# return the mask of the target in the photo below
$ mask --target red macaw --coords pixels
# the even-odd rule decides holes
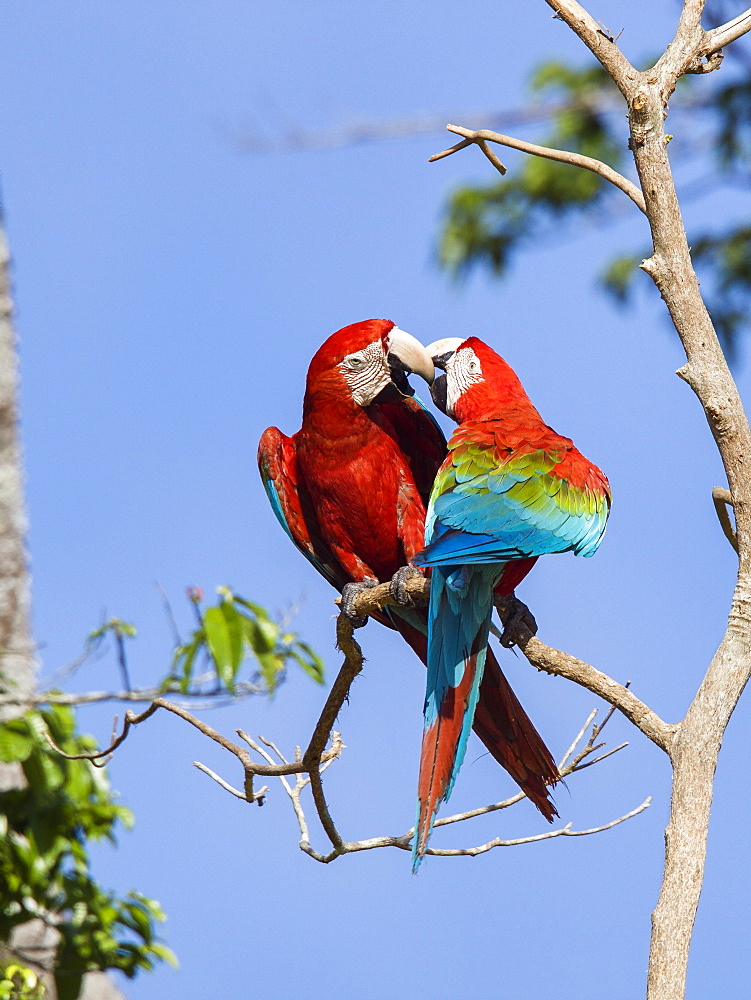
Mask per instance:
[[[274,513],[296,546],[343,596],[343,611],[352,615],[354,598],[360,589],[388,581],[422,549],[427,501],[433,481],[447,451],[443,434],[421,403],[404,393],[412,393],[405,375],[413,371],[432,383],[433,362],[421,344],[386,320],[369,320],[343,328],[328,339],[312,359],[307,376],[302,428],[290,439],[273,426],[262,434],[258,453],[259,469]],[[550,822],[557,813],[547,790],[560,777],[550,753],[512,691],[494,657],[489,653],[473,724],[482,742]],[[427,660],[427,610],[404,606],[373,617],[399,632],[425,664]]]
[[[432,391],[436,404],[459,423],[448,444],[448,453],[431,491],[425,531],[426,548],[413,559],[414,566],[432,569],[428,639],[428,677],[418,792],[416,834],[413,843],[413,868],[416,872],[426,848],[439,803],[449,798],[463,758],[481,688],[494,595],[509,595],[542,554],[571,551],[581,556],[593,556],[603,536],[610,507],[610,489],[605,475],[576,449],[571,440],[560,436],[544,423],[510,366],[484,342],[474,338],[440,340],[428,348],[436,365],[447,372],[435,380]]]

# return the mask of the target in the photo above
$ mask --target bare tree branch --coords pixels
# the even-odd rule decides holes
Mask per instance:
[[[669,753],[678,726],[666,723],[652,710],[635,696],[625,687],[591,665],[569,654],[548,646],[529,632],[519,637],[518,646],[533,666],[542,671],[566,678],[586,688],[615,707],[661,749]]]
[[[139,703],[151,702],[164,695],[164,691],[156,688],[136,689],[129,691],[96,691],[80,693],[69,693],[57,691],[43,691],[22,700],[18,695],[0,696],[0,709],[4,706],[85,705],[113,701]],[[236,683],[233,693],[213,695],[206,692],[180,695],[181,700],[192,705],[196,710],[218,707],[233,703],[247,696],[262,693],[264,689],[249,682]]]
[[[569,654],[548,646],[535,637],[531,629],[518,635],[519,647],[533,666],[545,672],[568,678],[591,691],[619,710],[651,740],[662,749],[668,752],[677,726],[666,723],[627,688],[587,663]],[[355,605],[357,615],[364,616],[396,603],[391,595],[389,584],[382,584],[358,595]],[[406,587],[411,598],[416,604],[427,603],[430,590],[429,580],[413,577],[408,580]],[[499,607],[499,613],[504,623],[510,609]]]
[[[601,826],[579,831],[573,830],[570,823],[561,828],[535,835],[513,839],[496,838],[477,847],[452,849],[428,848],[425,853],[432,856],[450,857],[477,856],[499,847],[513,847],[564,837],[588,836],[606,831],[636,816],[649,807],[652,798],[647,798],[642,804],[626,814]],[[343,844],[343,854],[386,847],[392,847],[411,852],[412,829],[402,837],[383,837]],[[326,864],[334,859],[333,853],[321,859]]]
[[[647,83],[657,85],[665,103],[672,94],[679,77],[688,72],[706,72],[720,64],[716,59],[709,64],[703,65],[700,60],[704,54],[707,34],[700,24],[706,0],[684,0],[680,18],[675,35],[663,54],[652,69],[644,77]],[[626,97],[633,98],[633,92]]]
[[[157,698],[141,713],[126,712],[122,731],[105,750],[72,755],[63,753],[47,732],[47,740],[56,751],[68,759],[85,759],[95,764],[112,753],[124,742],[132,728],[147,720],[160,708],[177,715],[236,757],[243,764],[245,779],[242,792],[205,765],[195,760],[194,765],[235,798],[262,804],[269,787],[254,791],[253,778],[258,774],[278,777],[292,803],[301,833],[300,848],[320,863],[328,863],[345,854],[389,846],[409,851],[414,829],[399,837],[373,838],[365,841],[345,842],[334,823],[324,794],[322,774],[343,749],[341,735],[332,729],[354,680],[361,671],[364,660],[360,646],[355,639],[351,622],[341,613],[337,621],[337,645],[344,654],[344,662],[333,685],[304,754],[296,747],[294,762],[288,761],[273,742],[260,738],[277,756],[279,763],[246,733],[238,729],[238,736],[267,763],[259,764],[252,760],[249,753],[182,708],[161,697]],[[595,757],[604,744],[596,741],[612,715],[612,708],[600,725],[593,725],[596,712],[591,714],[564,756],[559,772],[564,777],[605,759],[625,747],[625,743]],[[441,856],[474,856],[502,846],[515,846],[563,836],[581,836],[602,832],[638,814],[650,805],[648,800],[636,809],[606,824],[585,831],[574,831],[570,823],[557,830],[512,840],[499,838],[471,848],[431,849],[429,853]],[[311,846],[307,821],[300,799],[306,785],[310,785],[316,812],[332,849],[324,855]],[[526,797],[522,791],[507,800],[437,820],[437,827],[463,822],[478,816],[510,807]],[[388,583],[360,595],[358,602],[371,611],[392,602]],[[407,584],[416,604],[424,600],[430,584],[424,579],[416,576]],[[581,750],[575,751],[591,724],[591,734]],[[295,785],[287,780],[295,774]],[[324,750],[330,740],[330,750]]]
[[[195,760],[192,765],[210,777],[224,789],[234,796],[244,801],[249,801],[246,792],[242,792],[236,789],[205,765]],[[261,805],[265,796],[268,791],[268,786],[266,786],[254,793],[253,800]]]
[[[346,854],[387,847],[393,847],[407,851],[411,850],[411,842],[414,832],[413,828],[398,837],[383,836],[352,842],[345,842],[336,831],[326,831],[334,848],[325,855],[311,847],[307,820],[300,799],[302,792],[312,777],[305,779],[299,774],[294,788],[282,775],[281,780],[293,806],[301,833],[300,848],[319,863],[327,864]],[[512,839],[496,838],[484,844],[470,848],[444,849],[432,848],[426,852],[438,856],[454,857],[479,855],[497,847],[510,847],[565,836],[582,836],[603,832],[638,814],[649,806],[650,798],[630,812],[606,824],[584,831],[573,831],[571,823],[556,830],[537,835]],[[608,712],[601,724],[593,726],[589,739],[579,752],[571,759],[576,748],[596,716],[596,709],[589,717],[559,765],[561,777],[566,777],[593,764],[598,763],[622,748],[625,744],[595,758],[587,761],[602,745],[596,741],[612,715],[612,710]],[[439,819],[435,823],[436,828],[465,822],[479,816],[506,809],[527,797],[520,791],[508,799],[482,807]],[[270,762],[272,758],[248,738],[248,742]],[[323,820],[317,801],[313,799],[320,818]],[[283,757],[276,747],[271,746],[283,762]],[[330,821],[327,811],[325,817]]]
[[[751,8],[735,18],[707,32],[707,43],[704,54],[708,55],[721,49],[742,36],[751,30]]]
[[[644,198],[640,190],[630,181],[608,165],[597,159],[573,152],[560,150],[531,143],[509,136],[487,130],[472,130],[459,126],[448,124],[446,129],[464,137],[463,141],[446,150],[429,158],[429,162],[442,158],[472,143],[476,143],[501,173],[505,173],[506,169],[487,147],[487,142],[490,141],[534,155],[586,169],[599,175],[628,195],[641,211],[645,212]]]
[[[548,6],[552,8],[556,16],[565,22],[579,37],[608,72],[625,97],[640,74],[625,57],[613,39],[589,13],[583,6],[574,0],[546,0]]]
[[[567,22],[611,74],[629,106],[630,140],[653,240],[654,254],[640,265],[655,281],[686,352],[687,364],[677,372],[692,388],[700,401],[722,459],[734,504],[739,566],[726,632],[684,720],[672,729],[672,737],[665,745],[674,768],[670,820],[667,828],[664,876],[659,901],[653,915],[647,994],[648,1000],[681,1000],[685,995],[686,972],[693,927],[703,880],[714,775],[724,731],[751,674],[751,474],[747,465],[751,449],[751,428],[701,293],[691,258],[667,151],[664,127],[666,104],[679,76],[746,31],[750,11],[708,34],[700,25],[705,0],[685,0],[675,37],[653,69],[643,74],[629,75],[594,29],[591,18],[577,4],[555,0],[546,0]]]

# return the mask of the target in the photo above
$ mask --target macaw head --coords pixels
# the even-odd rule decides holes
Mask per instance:
[[[418,374],[431,384],[434,376],[434,368],[429,354],[421,343],[388,320],[372,319],[350,325],[336,332],[324,342],[311,361],[307,375],[306,399],[323,395],[335,398],[348,398],[358,406],[366,407],[373,403],[392,401],[414,393],[406,377],[412,373]]]
[[[454,337],[436,341],[426,348],[435,366],[445,373],[435,379],[431,387],[431,394],[436,406],[459,423],[465,420],[494,416],[511,404],[522,402],[531,405],[517,376],[505,360],[482,341],[475,337],[465,339]]]

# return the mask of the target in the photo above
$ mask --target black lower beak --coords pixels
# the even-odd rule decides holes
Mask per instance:
[[[391,373],[392,382],[403,396],[414,396],[414,390],[409,383],[407,376],[412,373],[412,369],[410,368],[392,352],[387,355],[387,360]]]
[[[443,413],[447,413],[447,374],[442,374],[436,377],[430,389],[432,399],[435,404]]]
[[[405,398],[405,394],[397,386],[394,381],[391,381],[380,391],[372,401],[373,404],[378,404],[400,402]]]

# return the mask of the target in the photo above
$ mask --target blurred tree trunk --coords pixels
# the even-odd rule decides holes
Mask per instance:
[[[26,523],[23,493],[22,463],[18,430],[18,367],[10,279],[10,252],[0,216],[0,568],[0,683],[3,693],[18,695],[24,698],[33,692],[36,679],[36,666],[29,622],[30,580],[24,542]],[[23,711],[23,707],[0,706],[0,720]],[[8,765],[0,765],[0,788],[7,780]]]
[[[30,575],[25,545],[26,522],[18,413],[18,362],[10,278],[10,253],[2,216],[0,212],[0,693],[19,697],[19,705],[0,705],[0,722],[23,713],[28,707],[36,686],[37,666],[30,626]],[[58,933],[38,919],[15,929],[9,944],[48,970],[53,966]],[[123,996],[105,974],[97,972],[85,975],[81,1000],[124,1000]],[[20,765],[0,762],[0,794],[24,781]],[[57,1000],[52,976],[44,975],[49,1000]],[[0,941],[0,959],[5,950]]]

